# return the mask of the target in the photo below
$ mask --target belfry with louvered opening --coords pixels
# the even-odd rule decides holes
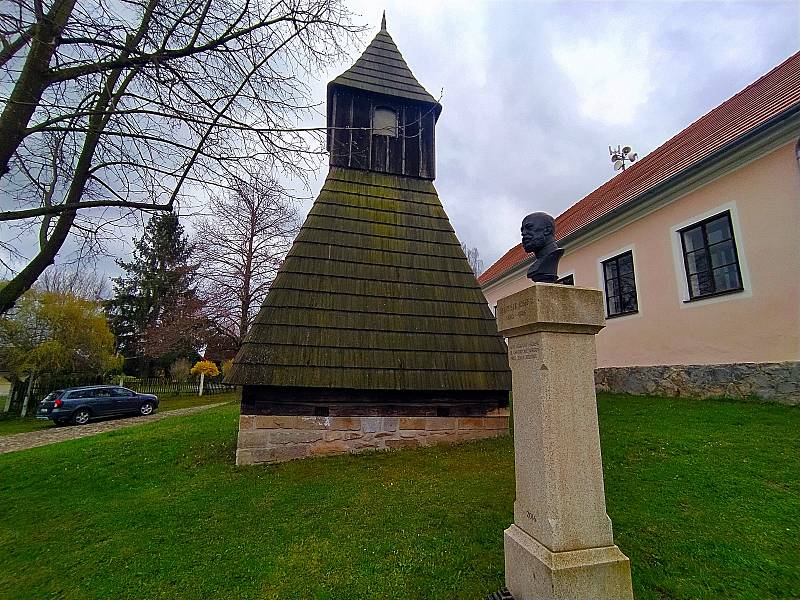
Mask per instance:
[[[237,464],[249,464],[377,448],[395,448],[451,442],[500,435],[507,431],[510,375],[504,341],[432,183],[435,175],[435,126],[442,107],[417,81],[386,29],[385,17],[380,31],[352,67],[328,84],[328,126],[329,174],[288,255],[253,326],[237,356],[227,382],[243,387]]]

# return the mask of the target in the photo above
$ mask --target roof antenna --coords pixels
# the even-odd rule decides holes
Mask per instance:
[[[381,25],[381,31],[386,31],[386,16],[385,11],[384,9],[383,13]]]
[[[638,153],[631,153],[631,146],[620,147],[619,144],[616,149],[609,146],[609,151],[614,168],[615,171],[620,170],[625,170],[626,166],[626,162],[632,163],[638,159]]]

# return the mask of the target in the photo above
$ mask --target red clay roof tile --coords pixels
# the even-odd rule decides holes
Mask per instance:
[[[800,51],[693,123],[655,150],[592,192],[556,218],[556,234],[558,239],[562,239],[624,204],[634,200],[663,182],[695,165],[719,150],[800,102]],[[520,244],[512,248],[478,277],[479,284],[484,285],[500,277],[508,271],[525,261],[527,255]]]

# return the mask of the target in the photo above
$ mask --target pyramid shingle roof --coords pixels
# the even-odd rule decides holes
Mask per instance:
[[[361,90],[433,104],[437,106],[437,114],[441,109],[434,97],[421,85],[411,71],[392,38],[386,30],[384,21],[381,29],[353,66],[330,82],[329,86],[341,85]]]
[[[273,284],[269,294],[236,359],[227,381],[234,384],[384,390],[510,390],[506,345],[497,332],[496,323],[431,182],[426,180],[333,167]]]

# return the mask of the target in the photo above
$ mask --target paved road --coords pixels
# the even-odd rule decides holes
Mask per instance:
[[[81,426],[73,426],[53,427],[41,430],[4,436],[0,436],[0,454],[17,451],[64,441],[91,436],[106,432],[161,420],[165,418],[183,416],[192,414],[226,403],[217,403],[162,412],[158,412],[153,415],[92,422]]]

